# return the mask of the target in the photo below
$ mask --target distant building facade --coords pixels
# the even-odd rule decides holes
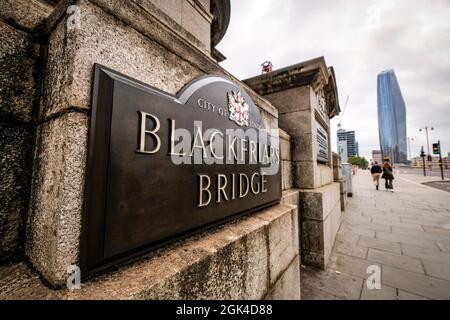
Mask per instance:
[[[337,131],[338,151],[341,144],[343,141],[346,145],[347,156],[349,157],[354,156],[359,156],[359,150],[358,143],[356,140],[355,135],[355,131],[347,131],[343,129],[338,129]]]
[[[372,153],[372,162],[378,162],[379,164],[383,162],[383,159],[381,150],[373,150]]]
[[[379,136],[380,146],[383,156],[388,157],[392,163],[407,163],[407,143],[406,120],[406,108],[394,70],[387,70],[378,74],[377,83],[377,102],[378,114]]]
[[[437,156],[433,156],[431,161],[427,161],[427,159],[425,156],[425,164],[427,168],[438,169],[440,169],[439,162],[439,157]],[[411,159],[411,167],[415,167],[418,168],[423,166],[423,162],[422,157],[415,157]],[[442,162],[444,170],[445,169],[450,169],[450,152],[447,157],[443,157]]]

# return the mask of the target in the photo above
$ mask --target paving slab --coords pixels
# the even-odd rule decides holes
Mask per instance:
[[[397,300],[398,298],[396,289],[388,286],[386,285],[382,285],[380,289],[368,289],[367,286],[364,286],[363,289],[361,296],[361,300]]]
[[[421,274],[425,274],[421,261],[419,259],[413,258],[399,254],[396,254],[371,248],[369,248],[367,258],[372,261],[377,262],[384,265],[396,267],[401,269],[419,273]]]
[[[422,260],[423,265],[425,269],[425,273],[430,276],[431,276],[445,280],[450,281],[450,264],[449,264],[438,262],[427,260]]]
[[[353,178],[353,197],[349,199],[347,210],[342,214],[343,221],[335,242],[327,270],[319,270],[312,268],[302,269],[302,299],[355,299],[376,300],[380,299],[403,300],[450,299],[450,197],[443,192],[421,185],[422,178],[411,175],[406,179],[400,175],[395,181],[395,193],[382,190],[376,191],[373,187],[369,172],[359,171]],[[366,282],[368,265],[377,265],[381,267],[381,290],[368,290]]]
[[[382,239],[390,241],[397,242],[401,244],[413,245],[424,248],[436,251],[441,251],[438,246],[436,242],[436,241],[424,239],[415,236],[411,236],[386,232],[377,232],[376,234],[376,238]]]
[[[385,266],[382,273],[382,283],[392,287],[398,288],[411,293],[433,299],[450,299],[450,281],[446,281],[412,272],[407,271],[393,267]]]

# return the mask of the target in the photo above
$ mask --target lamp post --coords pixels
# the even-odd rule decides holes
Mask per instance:
[[[425,160],[425,153],[423,149],[423,145],[421,148],[420,157],[422,157],[422,161],[423,171],[424,176],[426,176]]]
[[[409,157],[410,161],[412,159],[411,152],[411,141],[414,141],[414,138],[407,137],[409,138],[407,138],[408,142]]]
[[[432,170],[432,157],[430,152],[429,137],[428,130],[432,131],[435,129],[432,127],[425,126],[424,128],[420,128],[419,130],[420,132],[425,131],[426,135],[427,143],[428,154],[427,155],[427,160],[431,166],[429,168],[431,172]]]
[[[431,155],[430,151],[429,138],[428,130],[429,128],[431,132],[432,131],[435,129],[432,127],[425,126],[424,128],[420,128],[419,130],[420,132],[425,131],[426,135],[427,142],[428,154],[429,155]]]

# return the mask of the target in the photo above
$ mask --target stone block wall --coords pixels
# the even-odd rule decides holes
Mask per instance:
[[[41,58],[41,46],[32,31],[51,13],[52,7],[43,1],[33,0],[5,0],[0,2],[0,263],[5,263],[22,258],[26,218],[28,209],[32,161],[32,150],[34,141],[35,115],[37,110],[40,73],[39,63]]]
[[[21,264],[10,267],[0,267],[0,276],[8,274],[10,281],[0,281],[0,299],[13,299],[19,297],[23,299],[240,299],[300,299],[300,282],[297,207],[289,205],[279,205],[253,215],[248,216],[158,250],[132,263],[98,277],[93,281],[83,283],[81,290],[53,290],[43,285],[41,281]]]
[[[343,175],[342,170],[342,163],[341,158],[338,154],[333,152],[333,173],[334,181],[338,183],[340,188],[340,193],[341,211],[344,211],[348,201],[346,180]]]
[[[292,146],[293,187],[297,188],[299,203],[302,262],[322,268],[327,264],[336,235],[340,225],[341,211],[339,183],[334,183],[333,159],[331,151],[330,139],[328,139],[328,162],[319,161],[317,154],[318,144],[316,137],[318,123],[330,135],[330,118],[338,112],[337,93],[335,85],[334,72],[326,66],[324,57],[314,59],[245,80],[247,84],[271,102],[279,111],[279,126],[291,136]],[[292,201],[294,195],[285,193],[283,197],[284,201]]]
[[[281,166],[282,174],[282,191],[292,189],[294,185],[293,168],[292,157],[291,142],[291,138],[284,130],[280,129],[279,131],[280,141]]]
[[[333,179],[334,181],[338,181],[342,179],[343,178],[342,171],[342,163],[341,158],[337,153],[333,152],[332,154],[333,164]]]
[[[185,38],[192,42],[195,46],[208,53],[210,52],[211,42],[211,25],[213,18],[212,14],[210,12],[210,0],[202,0],[198,1],[192,0],[145,0],[140,2],[143,7],[148,9],[151,12],[158,14],[158,18],[168,24]],[[158,10],[155,10],[155,6]]]
[[[283,298],[300,299],[299,267],[298,192],[293,191],[290,137],[285,133],[281,133],[283,189],[283,203],[162,249],[83,285],[81,290],[70,293],[62,288],[67,280],[67,266],[79,264],[81,220],[83,206],[87,143],[90,120],[91,90],[94,63],[102,64],[164,91],[175,94],[194,78],[206,74],[221,74],[239,82],[212,60],[202,44],[191,39],[185,32],[191,33],[188,26],[173,25],[156,9],[164,3],[155,0],[118,2],[103,0],[76,0],[62,2],[55,9],[47,4],[48,10],[39,22],[30,18],[29,33],[22,27],[14,31],[16,39],[3,48],[7,55],[11,51],[20,61],[0,56],[2,76],[5,69],[3,61],[16,64],[7,68],[18,80],[15,86],[25,85],[24,94],[15,100],[5,95],[18,87],[6,88],[8,79],[2,79],[1,99],[2,103],[2,134],[11,138],[2,140],[2,154],[11,158],[2,161],[1,178],[8,182],[1,185],[18,191],[1,192],[15,198],[7,201],[9,213],[0,215],[0,228],[6,225],[23,233],[26,220],[26,258],[52,288],[47,287],[22,263],[15,266],[1,267],[0,275],[15,269],[17,278],[30,280],[20,290],[8,290],[9,282],[22,283],[13,276],[10,281],[2,284],[0,299],[22,293],[24,298],[89,299],[126,298],[149,299],[177,298],[192,299],[279,299]],[[267,129],[278,129],[278,112],[269,102],[241,83],[258,107]],[[66,11],[68,5],[76,5],[80,11],[81,21],[79,27],[69,29]],[[14,248],[22,247],[25,241],[16,237],[12,242]],[[191,1],[185,3],[208,6],[209,0]],[[30,40],[37,31],[40,46]],[[1,14],[18,15],[18,11],[4,10]],[[16,29],[4,21],[0,19],[0,26]],[[40,70],[33,69],[38,60],[44,68]],[[3,163],[14,163],[7,170],[3,171]],[[19,127],[13,133],[4,124]],[[20,129],[28,132],[22,136],[16,133]],[[203,36],[192,33],[198,41]],[[1,237],[1,251],[6,248]],[[45,6],[45,2],[32,0],[40,5]],[[24,142],[18,143],[19,136]]]
[[[301,218],[301,224],[302,228],[301,233],[302,259],[304,263],[324,269],[327,265],[337,233],[339,229],[341,220],[341,211],[339,183],[332,183],[313,190],[300,190],[299,209],[302,213]]]

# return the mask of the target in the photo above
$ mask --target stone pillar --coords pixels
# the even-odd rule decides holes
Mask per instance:
[[[338,154],[333,152],[333,173],[334,181],[338,183],[339,184],[340,194],[341,207],[341,211],[344,211],[347,204],[348,199],[347,192],[347,185],[346,180],[343,176],[342,167],[342,163],[341,158]]]
[[[188,2],[196,12],[186,7],[187,16],[179,22],[168,14],[165,2],[145,0],[116,1],[102,0],[69,0],[60,2],[35,31],[39,31],[45,55],[41,57],[43,67],[39,100],[34,101],[35,91],[32,77],[34,56],[28,57],[29,51],[28,36],[16,31],[11,31],[16,41],[0,49],[16,56],[17,61],[10,57],[6,60],[12,63],[8,71],[23,67],[23,73],[13,74],[17,82],[24,85],[24,102],[9,113],[23,116],[20,121],[25,123],[30,120],[31,105],[35,104],[36,130],[35,137],[26,138],[34,143],[34,155],[30,155],[31,143],[14,142],[9,145],[26,145],[28,149],[24,152],[32,161],[32,177],[26,235],[26,258],[52,288],[47,288],[35,278],[13,292],[8,292],[8,283],[2,283],[0,289],[4,298],[23,293],[22,297],[36,298],[26,284],[39,282],[41,297],[92,299],[98,298],[145,299],[177,298],[190,299],[300,299],[298,207],[288,203],[276,205],[162,248],[93,281],[84,282],[81,291],[58,290],[66,284],[68,266],[79,265],[81,250],[82,220],[85,192],[86,158],[91,115],[92,81],[95,63],[103,65],[166,92],[174,95],[193,79],[206,74],[222,74],[246,89],[259,110],[266,129],[278,129],[278,111],[266,100],[256,94],[220,67],[209,55],[209,30],[208,0],[180,1],[184,6]],[[285,187],[289,191],[293,182],[290,155],[282,158],[284,163]],[[31,279],[32,272],[17,271],[17,275],[22,279]],[[8,270],[29,270],[22,263],[18,269],[12,267]],[[282,140],[289,145],[290,137],[284,133]],[[72,5],[76,14],[67,13],[67,8]],[[21,176],[14,173],[11,180]]]
[[[36,0],[5,0],[0,2],[0,263],[21,259],[23,252],[23,242],[28,205],[31,175],[33,138],[34,134],[36,107],[38,103],[38,91],[40,75],[41,47],[33,31],[51,12],[51,6]]]
[[[323,58],[318,58],[245,80],[248,85],[279,109],[279,126],[290,135],[293,142],[292,158],[294,171],[294,186],[300,189],[300,198],[299,203],[300,213],[302,258],[304,263],[310,264],[318,267],[325,268],[340,224],[341,210],[339,184],[334,182],[330,138],[330,119],[339,112],[337,92],[333,69],[327,67]],[[327,144],[321,155],[318,154],[319,143],[318,139],[319,131],[328,136],[328,140],[321,142]]]

